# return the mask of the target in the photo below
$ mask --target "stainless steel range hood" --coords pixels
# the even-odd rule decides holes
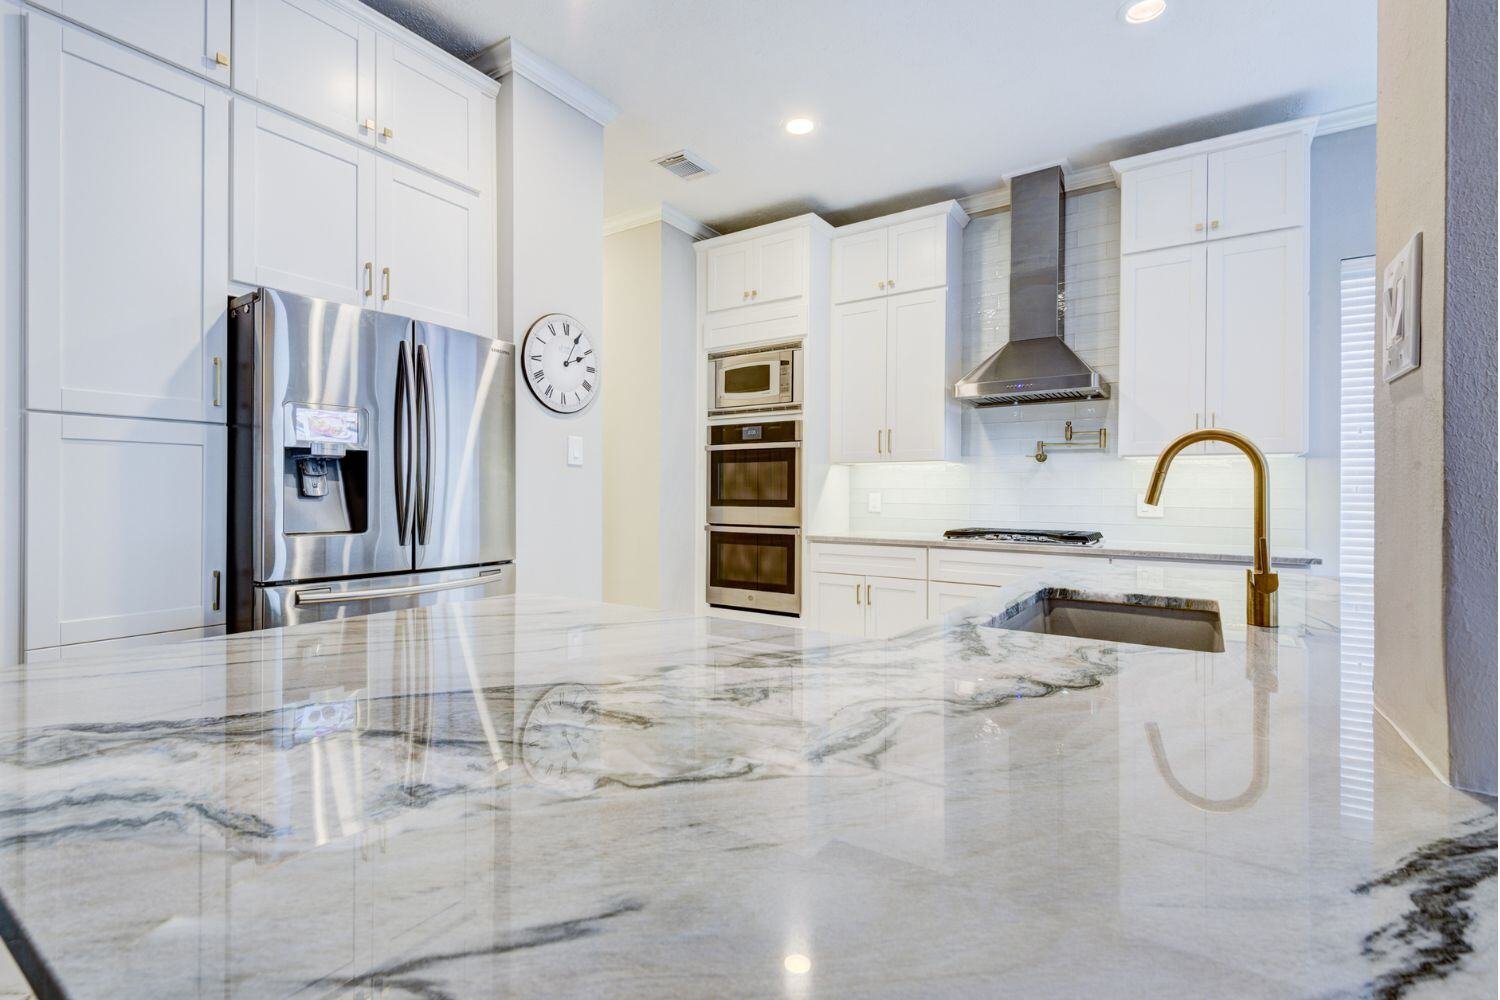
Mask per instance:
[[[1011,181],[1011,249],[1009,342],[963,377],[955,384],[955,395],[960,400],[977,406],[1108,398],[1110,385],[1062,341],[1063,209],[1062,170],[1058,166],[1014,177]]]

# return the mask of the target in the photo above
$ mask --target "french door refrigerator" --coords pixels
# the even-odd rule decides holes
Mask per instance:
[[[514,592],[514,373],[510,343],[379,312],[263,288],[231,301],[228,394],[230,421],[230,546],[226,592],[228,631],[236,632]]]

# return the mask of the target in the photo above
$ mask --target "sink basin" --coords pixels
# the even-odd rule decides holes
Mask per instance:
[[[989,623],[993,627],[1037,633],[1204,652],[1224,652],[1222,623],[1217,602],[1184,598],[1138,597],[1106,597],[1059,589],[1043,589],[1009,608]]]

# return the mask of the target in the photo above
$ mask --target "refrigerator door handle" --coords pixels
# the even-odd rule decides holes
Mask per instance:
[[[484,572],[475,577],[424,584],[369,589],[365,590],[336,592],[331,587],[313,587],[295,591],[293,601],[300,606],[367,601],[488,585],[495,582],[495,578],[504,574],[503,568]]]
[[[421,461],[416,509],[417,517],[417,544],[427,545],[433,480],[433,427],[434,423],[433,402],[433,388],[429,355],[425,344],[419,344],[416,349],[418,382],[417,391],[418,416],[420,440],[419,454]]]
[[[412,424],[412,385],[411,368],[406,341],[399,343],[395,393],[395,419],[394,450],[396,515],[398,520],[398,542],[404,546],[408,541],[412,492],[412,450],[415,440]]]

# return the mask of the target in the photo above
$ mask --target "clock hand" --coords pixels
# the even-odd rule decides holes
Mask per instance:
[[[577,347],[582,335],[582,330],[580,333],[574,340],[568,356],[564,361],[563,366],[566,367],[572,363],[572,356]]]

